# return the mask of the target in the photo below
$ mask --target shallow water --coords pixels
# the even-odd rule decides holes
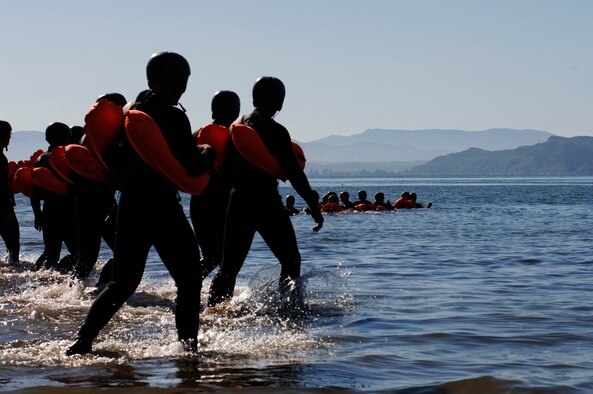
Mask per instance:
[[[379,190],[392,200],[404,190],[417,192],[421,203],[433,202],[434,208],[383,213],[352,213],[328,215],[321,233],[312,233],[313,220],[304,214],[292,217],[303,258],[303,280],[306,290],[306,309],[292,315],[278,310],[274,289],[280,268],[261,239],[257,237],[239,278],[236,294],[231,305],[215,314],[202,312],[199,356],[185,355],[177,343],[173,317],[174,287],[158,257],[152,252],[141,287],[96,340],[94,355],[65,357],[63,351],[71,342],[93,298],[91,291],[96,276],[82,284],[52,272],[30,272],[31,262],[15,267],[0,266],[0,390],[21,392],[50,391],[85,392],[107,388],[128,393],[196,391],[324,393],[328,392],[477,393],[583,393],[593,392],[593,289],[590,281],[593,262],[593,177],[579,178],[367,179],[312,179],[311,184],[320,192],[348,190],[353,200],[358,189],[366,189],[370,197]],[[32,214],[27,200],[19,196],[17,210],[22,232],[22,259],[32,262],[42,252],[41,234],[32,229]],[[281,194],[294,193],[288,185],[282,185]],[[106,248],[100,257],[103,263],[111,256]],[[208,278],[203,289],[203,301],[209,284]]]

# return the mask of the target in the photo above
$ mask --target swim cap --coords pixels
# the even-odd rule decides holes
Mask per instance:
[[[71,136],[71,132],[69,127],[65,124],[60,122],[55,122],[46,127],[45,133],[46,140],[50,145],[55,146],[64,146],[69,144]]]
[[[268,76],[262,76],[255,83],[252,91],[253,103],[256,108],[261,107],[268,107],[278,111],[282,108],[283,103],[285,96],[285,87],[281,80],[277,78]]]
[[[185,58],[177,53],[169,52],[160,52],[152,55],[147,64],[146,71],[148,83],[159,80],[170,80],[188,78],[191,73],[189,64]]]
[[[0,139],[4,140],[8,138],[11,134],[12,130],[12,128],[8,121],[0,120]]]
[[[123,95],[119,93],[107,93],[97,98],[96,101],[97,102],[103,99],[105,99],[117,105],[122,107],[126,105],[127,101]]]
[[[211,103],[212,117],[214,119],[228,119],[232,120],[236,119],[239,115],[240,111],[240,98],[235,92],[227,90],[221,90],[216,92],[212,99]]]

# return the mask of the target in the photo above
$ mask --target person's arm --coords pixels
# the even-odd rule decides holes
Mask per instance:
[[[196,142],[192,135],[190,123],[186,115],[173,107],[171,130],[165,137],[173,154],[187,170],[191,175],[200,175],[211,169],[217,152],[209,145],[204,145],[196,146]]]
[[[34,227],[37,231],[41,231],[42,229],[42,225],[41,204],[41,200],[37,198],[30,198],[32,208],[34,215]]]

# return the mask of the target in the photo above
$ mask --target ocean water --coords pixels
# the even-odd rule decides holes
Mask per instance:
[[[51,272],[30,272],[31,265],[42,250],[41,235],[32,228],[32,213],[27,199],[18,196],[17,213],[21,226],[23,264],[16,266],[0,265],[0,391],[24,393],[42,392],[81,392],[164,393],[199,392],[240,393],[593,393],[593,177],[571,178],[311,179],[312,186],[322,195],[328,191],[349,191],[354,201],[358,189],[366,189],[370,197],[380,190],[392,201],[404,190],[418,193],[420,203],[433,202],[433,208],[387,212],[330,214],[319,234],[311,231],[314,223],[307,214],[292,217],[302,255],[306,308],[298,314],[278,310],[274,295],[279,266],[263,242],[258,236],[239,277],[234,299],[227,308],[201,312],[200,354],[185,355],[176,341],[173,314],[174,286],[156,253],[151,253],[141,287],[96,339],[93,355],[69,357],[64,356],[92,300],[97,273],[84,283],[71,281],[68,277]],[[295,193],[289,185],[281,184],[282,195]],[[101,250],[101,264],[111,256],[107,249]],[[208,277],[203,288],[203,301],[211,281]]]

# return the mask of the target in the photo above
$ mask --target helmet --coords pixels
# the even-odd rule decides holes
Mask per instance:
[[[149,83],[159,80],[171,80],[184,78],[188,78],[191,73],[189,64],[185,58],[177,53],[169,52],[160,52],[152,55],[147,64],[146,70],[147,78]]]
[[[285,96],[285,87],[281,80],[275,77],[263,76],[258,79],[255,83],[252,91],[253,103],[256,108],[261,107],[268,107],[277,111],[281,110]]]
[[[60,122],[55,122],[46,127],[45,133],[45,137],[47,142],[52,146],[64,146],[69,144],[71,136],[71,132],[69,127],[65,124]]]
[[[125,106],[127,102],[126,98],[121,94],[119,93],[107,93],[95,99],[97,103],[98,102],[103,99],[105,99],[119,106]]]
[[[84,134],[84,130],[82,126],[75,125],[70,128],[71,136],[71,143],[78,144],[80,140]]]
[[[226,90],[221,90],[216,92],[211,101],[212,118],[216,120],[219,119],[226,119],[231,122],[239,116],[240,110],[240,98],[235,92]]]
[[[12,128],[8,121],[0,120],[0,139],[2,140],[6,140],[11,135],[12,129]]]

